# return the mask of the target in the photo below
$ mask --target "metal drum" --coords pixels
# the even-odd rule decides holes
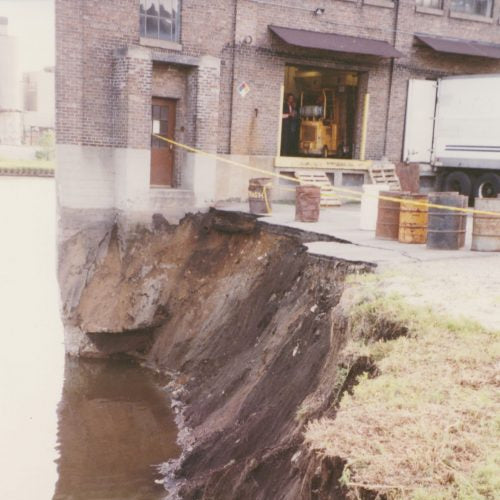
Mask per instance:
[[[442,208],[437,208],[430,206],[429,210],[427,243],[427,248],[433,249],[457,250],[465,245],[466,222],[466,216],[464,212],[447,210]],[[434,204],[448,206],[458,208],[467,208],[468,197],[452,192],[437,192],[435,193],[430,193],[428,197],[429,204]]]
[[[295,220],[302,222],[317,222],[319,219],[321,195],[321,188],[318,186],[298,186],[296,189],[296,211]]]
[[[482,214],[474,214],[473,222],[472,241],[471,250],[476,251],[496,252],[500,251],[500,198],[476,198],[475,203],[475,209],[484,211],[497,212],[499,216]]]
[[[271,214],[271,196],[272,178],[254,178],[249,181],[248,193],[250,214]]]
[[[398,240],[399,232],[400,206],[400,201],[390,201],[379,198],[378,207],[378,212],[375,236],[378,239]],[[404,193],[397,191],[381,191],[380,196],[395,198],[400,198],[404,195],[410,193]]]
[[[428,215],[428,207],[407,203],[407,201],[414,201],[423,203],[427,203],[427,195],[421,194],[404,194],[400,206],[400,214],[398,240],[402,243],[409,243],[422,244],[426,243],[427,237]]]

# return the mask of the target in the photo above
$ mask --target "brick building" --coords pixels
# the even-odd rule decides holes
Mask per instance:
[[[56,0],[57,66],[56,79],[59,204],[62,208],[120,210],[139,219],[159,210],[175,219],[194,206],[200,209],[215,199],[243,198],[250,173],[164,144],[150,135],[152,130],[204,151],[226,155],[267,170],[293,171],[303,160],[279,156],[283,92],[299,95],[328,86],[339,104],[336,146],[341,158],[315,161],[333,176],[335,184],[358,183],[364,95],[370,93],[370,109],[366,133],[366,159],[404,161],[403,140],[408,80],[413,79],[435,79],[444,75],[500,72],[500,26],[500,2],[492,0],[341,0],[83,0]]]

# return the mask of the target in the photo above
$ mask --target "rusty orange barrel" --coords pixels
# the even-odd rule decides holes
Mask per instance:
[[[400,201],[391,201],[379,198],[378,207],[378,212],[375,236],[378,239],[398,240],[399,232],[400,206]],[[402,196],[410,193],[405,193],[398,191],[381,191],[379,196],[384,197],[388,197],[401,199]]]
[[[321,188],[318,186],[310,186],[306,185],[296,187],[296,211],[295,220],[302,222],[317,222],[319,219],[321,195]]]
[[[475,201],[475,209],[483,211],[494,212],[498,212],[498,216],[483,214],[474,214],[473,222],[472,241],[471,249],[475,251],[496,252],[500,252],[500,198],[477,198]]]
[[[271,214],[271,198],[272,178],[254,178],[249,181],[248,193],[250,214]]]
[[[402,196],[400,207],[399,229],[398,238],[399,242],[404,243],[425,244],[427,239],[428,211],[428,206],[413,205],[411,202],[427,203],[427,195],[421,194],[406,194]]]
[[[466,216],[464,212],[430,206],[429,211],[427,244],[427,248],[434,249],[457,250],[464,246],[465,242],[466,226]],[[468,201],[467,197],[454,192],[437,192],[429,194],[428,199],[430,205],[441,205],[456,208],[466,208]]]

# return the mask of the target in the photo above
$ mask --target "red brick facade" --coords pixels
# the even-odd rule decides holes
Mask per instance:
[[[384,155],[395,161],[401,160],[407,85],[409,78],[435,78],[443,75],[500,72],[500,60],[442,54],[416,44],[414,32],[500,43],[500,0],[495,3],[492,18],[457,18],[449,15],[450,0],[444,0],[443,10],[417,8],[412,0],[402,0],[394,3],[389,0],[266,0],[182,0],[180,43],[158,48],[154,41],[141,40],[139,29],[139,0],[56,0],[57,50],[57,139],[59,144],[147,149],[150,143],[150,105],[152,96],[178,98],[176,138],[192,145],[226,154],[276,155],[280,92],[286,63],[360,71],[360,101],[365,90],[371,94],[371,109],[368,128],[367,158],[378,159]],[[295,48],[280,41],[268,28],[270,24],[384,40],[394,46],[405,56],[393,61],[370,56],[358,56],[315,50]],[[250,86],[250,93],[244,98],[237,93],[237,86],[243,81]],[[324,15],[315,15],[314,10],[319,6],[325,9]],[[356,144],[359,149],[359,125]]]

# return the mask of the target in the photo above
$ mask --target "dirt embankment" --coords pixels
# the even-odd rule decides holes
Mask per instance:
[[[366,267],[310,256],[302,244],[306,234],[283,234],[259,224],[249,216],[212,212],[206,215],[189,216],[176,228],[157,217],[152,231],[143,230],[124,241],[116,227],[99,241],[107,248],[94,252],[95,258],[80,275],[65,287],[71,302],[64,307],[66,328],[80,333],[76,349],[80,355],[99,356],[127,353],[142,356],[150,366],[173,373],[174,378],[170,386],[174,402],[178,407],[184,453],[178,463],[171,465],[167,485],[185,499],[310,499],[343,498],[339,479],[344,466],[338,460],[310,455],[303,443],[304,426],[312,418],[333,414],[339,397],[353,382],[358,373],[373,369],[366,359],[342,360],[341,351],[346,342],[347,316],[339,304],[346,274],[366,271]],[[71,249],[78,247],[68,239],[66,259],[71,259]]]

